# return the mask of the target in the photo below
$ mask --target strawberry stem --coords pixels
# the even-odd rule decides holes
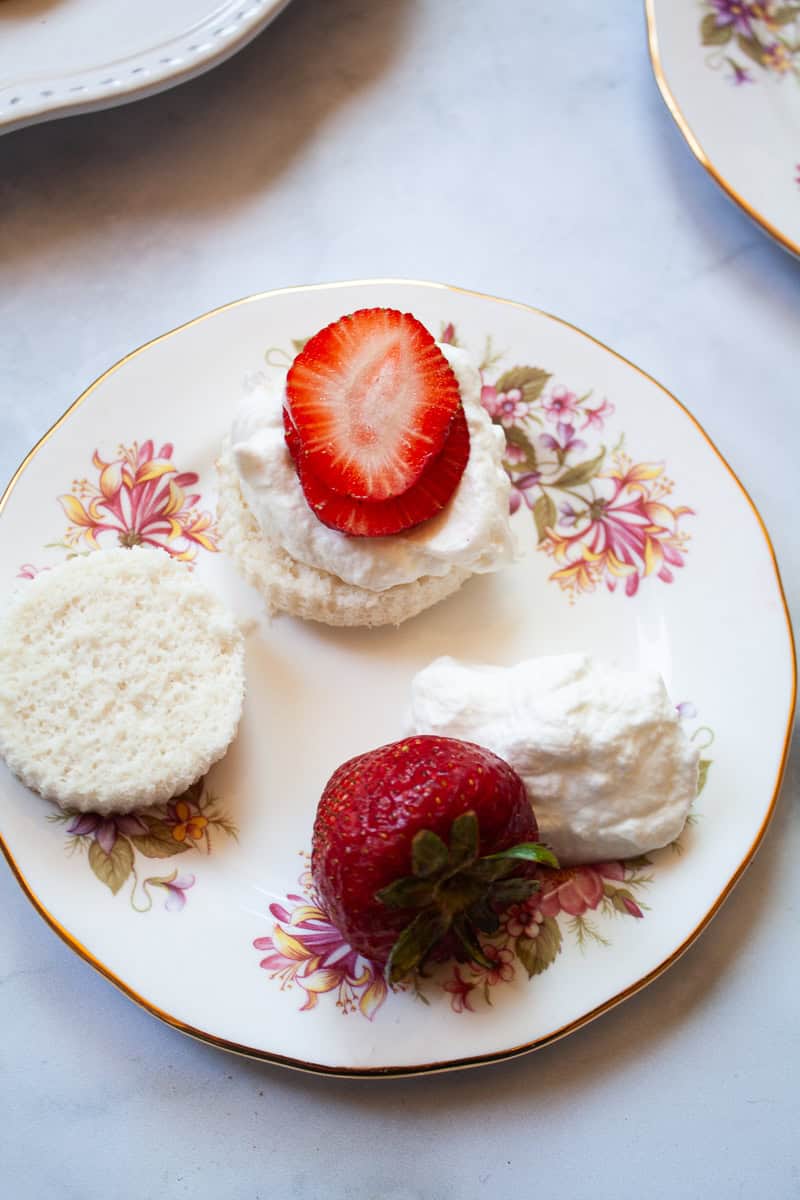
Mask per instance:
[[[451,931],[470,960],[488,970],[493,965],[481,947],[479,933],[490,935],[499,927],[498,913],[512,904],[524,901],[539,888],[538,880],[513,874],[522,863],[531,862],[557,868],[559,862],[548,848],[538,843],[525,843],[479,858],[479,826],[476,813],[471,810],[454,819],[448,845],[432,830],[419,830],[412,842],[412,875],[401,878],[376,893],[376,898],[389,907],[420,910],[394,943],[387,965],[387,979],[394,984],[420,969],[434,948]]]

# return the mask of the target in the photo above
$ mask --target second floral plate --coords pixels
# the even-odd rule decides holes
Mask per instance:
[[[248,691],[240,734],[228,755],[197,787],[171,803],[115,819],[60,813],[0,769],[0,831],[5,855],[32,904],[70,946],[155,1016],[214,1044],[285,1065],[338,1074],[409,1074],[506,1058],[569,1033],[639,989],[677,959],[710,919],[756,850],[774,806],[785,759],[794,701],[792,637],[774,557],[762,523],[738,481],[686,410],[655,382],[593,339],[540,311],[440,285],[380,280],[269,293],[216,310],[130,354],[90,387],[24,462],[3,497],[0,575],[6,593],[69,555],[101,552],[105,546],[149,544],[190,563],[251,627],[247,645]],[[584,650],[627,666],[659,669],[701,754],[701,791],[679,844],[635,861],[598,863],[548,875],[536,900],[510,910],[485,948],[492,969],[448,964],[411,989],[388,992],[380,972],[344,944],[315,895],[307,870],[312,820],[321,790],[332,769],[349,757],[403,735],[411,676],[437,655],[505,664],[533,655]],[[256,597],[237,577],[219,547],[214,520],[215,460],[248,372],[284,370],[306,337],[343,313],[377,304],[412,311],[443,341],[465,346],[481,367],[483,404],[504,433],[521,561],[494,576],[474,577],[457,595],[397,629],[339,631],[282,617],[268,625]]]
[[[725,192],[767,232],[788,250],[800,256],[800,3],[759,2],[747,0],[646,0],[651,61],[662,96],[691,150]]]

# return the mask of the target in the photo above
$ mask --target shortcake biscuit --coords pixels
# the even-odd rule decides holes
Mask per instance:
[[[456,592],[472,573],[465,569],[453,566],[441,577],[428,576],[380,591],[373,591],[347,583],[333,575],[297,561],[265,535],[243,497],[227,438],[218,465],[218,491],[217,525],[224,549],[244,579],[261,593],[271,614],[283,611],[295,616],[336,626],[365,626],[398,625]]]
[[[244,697],[244,645],[239,627],[220,601],[187,568],[160,549],[141,548],[100,550],[68,560],[23,586],[0,618],[0,752],[13,772],[28,786],[67,809],[116,814],[163,801],[186,790],[224,754],[236,732]]]

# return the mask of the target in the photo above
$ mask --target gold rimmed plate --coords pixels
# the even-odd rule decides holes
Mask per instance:
[[[26,459],[3,496],[1,569],[6,593],[68,556],[141,541],[183,558],[248,622],[248,691],[240,734],[227,756],[200,785],[172,803],[113,822],[59,813],[1,769],[0,828],[4,853],[30,901],[67,943],[133,999],[169,1024],[224,1048],[306,1070],[353,1075],[410,1074],[497,1060],[536,1048],[579,1027],[641,988],[680,956],[717,910],[755,852],[773,810],[789,743],[795,688],[791,629],[769,537],[741,485],[689,413],[655,381],[590,337],[541,311],[455,288],[409,281],[379,280],[268,292],[215,310],[135,351],[94,382]],[[702,757],[701,791],[681,843],[636,861],[599,863],[550,876],[535,905],[508,914],[489,949],[493,970],[446,964],[411,990],[388,992],[378,969],[348,950],[317,901],[307,870],[310,830],[320,789],[341,760],[402,735],[412,674],[439,654],[496,663],[576,650],[661,672]],[[282,617],[268,624],[257,599],[221,553],[214,524],[214,462],[248,372],[284,370],[302,340],[340,314],[377,304],[414,312],[440,339],[466,346],[481,368],[483,404],[507,435],[506,459],[521,560],[494,576],[475,577],[455,596],[397,629],[340,631]]]
[[[800,256],[800,5],[738,3],[728,0],[645,0],[651,62],[662,97],[694,155],[731,199],[784,248]]]

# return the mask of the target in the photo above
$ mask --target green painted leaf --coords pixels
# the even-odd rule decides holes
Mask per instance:
[[[375,897],[388,907],[399,908],[413,908],[424,907],[431,903],[433,896],[433,884],[429,881],[412,876],[408,876],[400,879],[377,892]]]
[[[505,372],[498,378],[494,386],[498,392],[505,392],[517,388],[522,392],[523,398],[527,403],[532,403],[539,398],[547,382],[551,378],[551,374],[540,367],[516,366]]]
[[[549,494],[543,492],[537,499],[533,508],[533,515],[536,526],[539,544],[548,538],[548,530],[555,528],[557,520],[557,512],[555,504]]]
[[[698,766],[698,774],[697,797],[702,792],[706,785],[709,771],[713,760],[709,759],[700,759]]]
[[[90,865],[97,878],[107,886],[114,895],[118,892],[132,870],[134,858],[133,851],[127,838],[118,835],[109,855],[94,839],[90,844],[88,857]]]
[[[716,14],[708,13],[701,22],[701,30],[702,44],[708,46],[716,46],[723,45],[731,40],[733,32],[733,25],[717,25]]]
[[[131,835],[130,840],[138,851],[148,858],[167,858],[191,849],[191,843],[184,841],[179,841],[174,838],[171,828],[160,819],[141,814],[141,819],[149,826],[148,834]]]
[[[523,473],[537,470],[538,462],[536,452],[532,442],[525,432],[517,426],[513,426],[504,430],[507,443],[516,447],[525,455],[522,462],[512,464],[515,473]]]
[[[420,966],[429,952],[450,928],[450,918],[439,911],[427,910],[418,915],[403,932],[394,944],[387,965],[389,983],[397,983]]]
[[[538,939],[533,939],[521,934],[516,940],[515,948],[515,952],[530,978],[536,973],[536,966],[537,958],[536,943]]]
[[[770,14],[770,19],[771,23],[777,26],[783,26],[792,23],[800,17],[800,6],[786,5],[774,11]]]
[[[560,867],[557,858],[549,848],[539,843],[521,843],[486,857],[480,861],[492,861],[500,859],[511,859],[542,863],[555,868]]]
[[[737,38],[737,43],[741,51],[759,66],[764,66],[764,48],[756,37],[749,37],[739,34]]]
[[[447,865],[449,858],[447,846],[439,836],[430,830],[420,830],[415,836],[412,842],[412,870],[415,875],[423,879],[429,878],[441,871]]]
[[[646,855],[639,855],[625,860],[625,866],[632,868],[639,868],[653,865],[652,864],[652,860]]]
[[[516,953],[526,970],[530,978],[541,973],[551,965],[561,950],[562,938],[560,927],[554,918],[546,917],[538,932],[536,938],[532,939],[523,935],[517,938],[515,947]]]
[[[592,459],[568,468],[561,476],[551,482],[550,486],[565,488],[571,488],[589,482],[597,475],[605,456],[605,448],[601,448],[599,454]]]

